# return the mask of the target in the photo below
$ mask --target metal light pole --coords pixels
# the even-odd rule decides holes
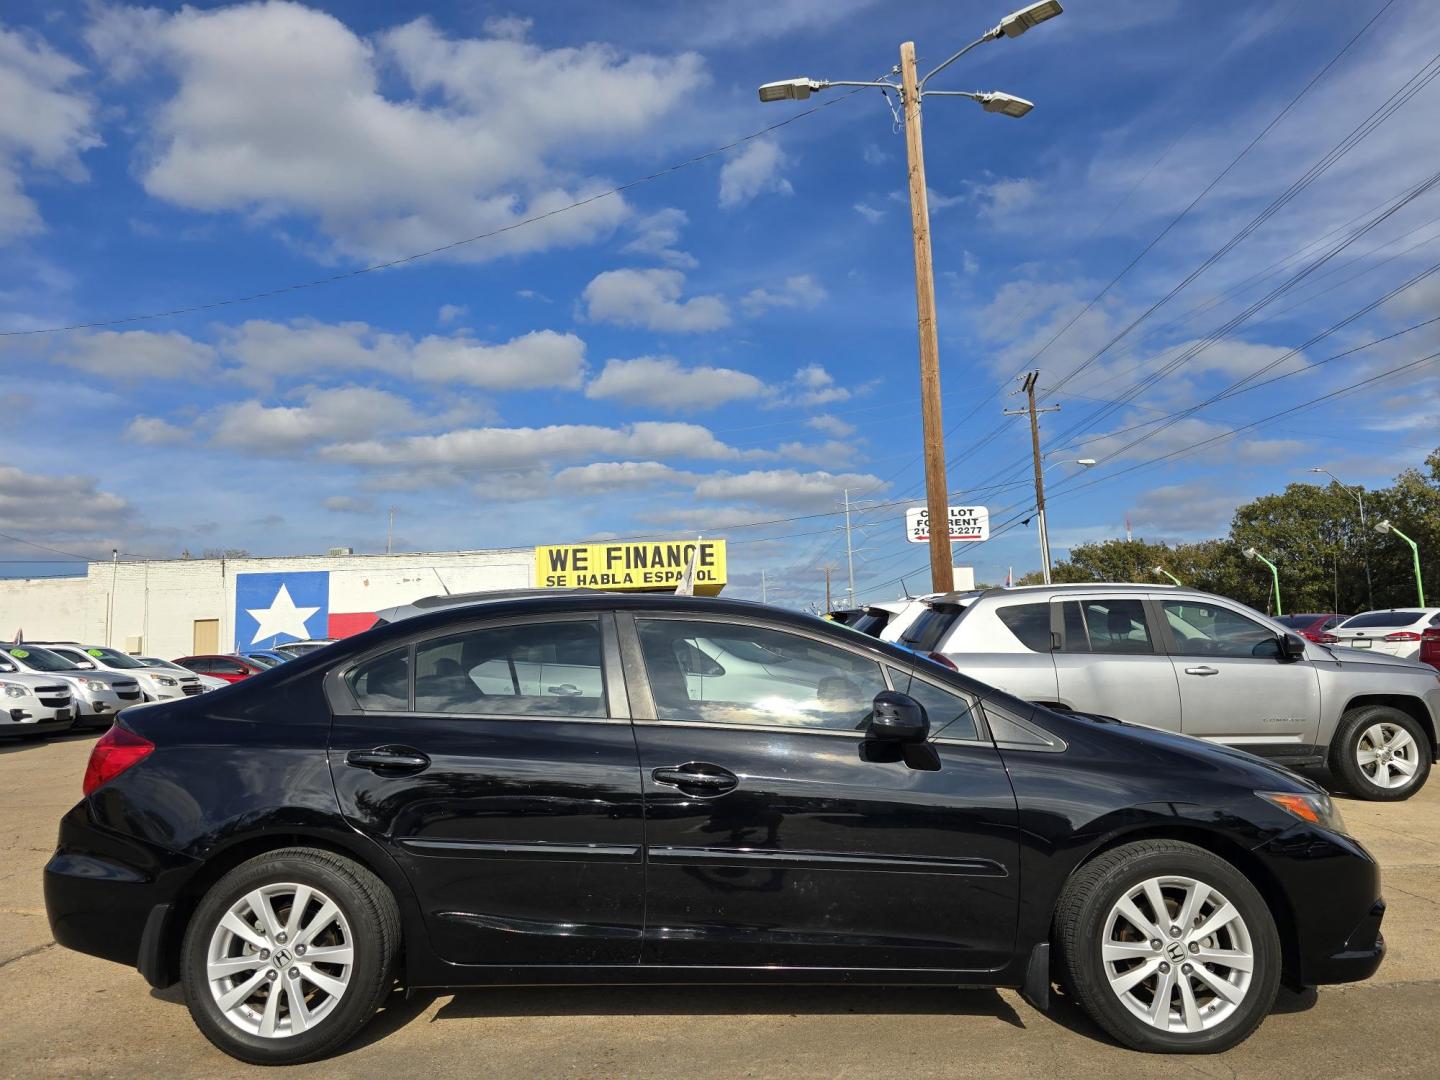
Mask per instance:
[[[1383,519],[1375,525],[1375,530],[1383,534],[1393,533],[1409,545],[1412,550],[1413,562],[1417,588],[1419,606],[1424,607],[1425,603],[1420,557],[1417,543],[1408,536],[1392,525],[1388,519]]]
[[[1242,553],[1246,558],[1258,560],[1270,568],[1273,577],[1276,615],[1283,615],[1278,568],[1275,563],[1259,553],[1254,547],[1244,549]]]
[[[1363,495],[1364,485],[1358,485],[1358,491],[1353,490],[1330,471],[1322,467],[1312,467],[1309,471],[1313,473],[1324,474],[1330,477],[1341,489],[1352,495],[1358,503],[1362,536],[1365,537],[1366,517]],[[1374,609],[1374,603],[1370,564],[1368,557],[1368,541],[1367,539],[1362,557],[1365,571],[1367,590],[1367,601],[1370,608]]]
[[[1030,101],[999,92],[930,91],[925,88],[928,80],[980,44],[1002,37],[1017,37],[1035,25],[1063,13],[1059,0],[1040,0],[1006,17],[996,27],[949,57],[922,78],[917,77],[914,42],[906,42],[900,45],[900,62],[892,72],[902,81],[819,81],[801,77],[761,85],[758,92],[761,102],[808,99],[811,93],[833,86],[876,87],[887,93],[896,90],[903,104],[915,269],[927,507],[930,524],[929,549],[933,591],[953,591],[953,559],[949,537],[948,490],[944,455],[933,272],[921,120],[921,100],[927,95],[971,98],[989,112],[1020,118],[1034,108]]]
[[[856,603],[850,504],[848,496],[848,489],[844,489],[844,502],[845,534],[848,577],[848,606],[854,608]]]

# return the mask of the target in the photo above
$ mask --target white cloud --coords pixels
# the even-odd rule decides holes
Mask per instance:
[[[811,427],[835,438],[840,439],[846,438],[853,434],[856,430],[855,426],[830,414],[821,414],[807,419],[806,424]]]
[[[146,416],[137,416],[126,426],[123,436],[126,440],[144,445],[172,445],[190,441],[194,438],[192,433],[161,418]]]
[[[509,469],[532,466],[539,462],[574,462],[599,456],[637,458],[736,459],[741,452],[719,441],[707,428],[695,424],[671,422],[644,422],[620,427],[592,425],[554,425],[540,428],[520,427],[495,427],[460,429],[437,435],[414,436],[392,440],[373,439],[335,444],[320,451],[323,459],[348,464],[397,468],[410,466]]]
[[[38,38],[0,27],[0,244],[44,228],[38,208],[23,186],[25,169],[55,173],[71,181],[82,181],[87,175],[79,157],[85,151],[101,145],[94,123],[94,104],[88,96],[70,87],[83,73],[82,68]]]
[[[141,10],[114,12],[92,25],[88,40],[117,77],[134,73],[140,44],[148,68],[166,70],[177,80],[174,94],[155,111],[141,178],[150,194],[190,209],[312,219],[339,253],[363,259],[387,259],[504,227],[604,191],[611,183],[557,166],[609,152],[653,130],[659,120],[707,78],[701,58],[691,52],[668,57],[625,53],[601,44],[551,50],[523,40],[523,19],[490,24],[489,37],[450,38],[425,17],[364,39],[327,13],[280,0],[205,10],[187,7],[166,18]],[[511,253],[586,243],[611,232],[629,211],[624,199],[615,195],[479,243],[454,248],[445,257],[476,261]]]
[[[215,350],[178,332],[132,331],[112,331],[106,330],[69,339],[61,346],[55,358],[60,362],[90,373],[117,379],[191,379],[209,373],[215,366]]]
[[[788,163],[788,157],[773,139],[754,139],[722,166],[719,179],[719,204],[721,208],[732,209],[748,203],[762,193],[793,194],[793,189],[789,181],[779,174]]]
[[[622,269],[603,272],[589,282],[583,293],[589,319],[629,326],[638,326],[662,332],[698,332],[718,329],[730,324],[730,315],[725,303],[719,296],[703,295],[680,301],[686,277],[681,271],[666,269]]]
[[[523,335],[503,344],[485,345],[463,337],[428,337],[419,342],[413,349],[413,371],[419,379],[444,382],[458,382],[493,391],[553,387],[579,388],[585,368],[585,344],[577,335],[544,330]]]
[[[748,315],[758,315],[775,308],[815,308],[828,298],[828,292],[809,274],[801,274],[787,277],[778,289],[769,289],[758,287],[747,294],[740,301],[742,307]]]
[[[799,510],[829,509],[843,495],[844,490],[872,492],[883,487],[884,483],[874,475],[850,473],[837,474],[821,471],[805,473],[790,469],[758,470],[740,474],[717,474],[704,477],[695,484],[694,493],[697,498],[718,500],[745,500],[760,505]]]
[[[874,207],[864,202],[856,202],[852,208],[869,224],[878,224],[886,215],[885,209]]]
[[[330,371],[351,372],[361,369],[406,370],[411,342],[407,336],[380,331],[363,322],[326,323],[307,318],[299,318],[285,324],[256,318],[222,332],[220,346],[227,360],[239,366],[238,374],[248,382],[267,382],[275,378],[303,377],[311,373]]]
[[[696,41],[708,45],[735,45],[833,27],[876,3],[876,0],[768,0],[763,4],[737,3],[733,0],[689,0],[684,4],[670,6],[671,19],[661,24],[657,31],[664,40]]]
[[[368,514],[374,512],[375,508],[374,500],[366,497],[343,495],[327,496],[322,503],[325,509],[339,513]]]
[[[677,208],[665,208],[633,221],[636,237],[621,249],[625,253],[639,254],[658,258],[672,266],[687,269],[694,268],[698,263],[696,259],[686,252],[676,249],[682,228],[688,223],[688,214]]]
[[[563,469],[554,476],[555,486],[577,493],[596,494],[645,489],[665,484],[683,483],[693,475],[655,461],[625,461],[621,462],[599,462]]]
[[[732,369],[705,366],[685,367],[671,356],[609,360],[600,374],[586,386],[586,396],[592,398],[618,399],[628,404],[648,406],[670,411],[690,411],[716,408],[733,401],[759,397],[766,392],[766,385],[753,375]]]
[[[98,489],[95,477],[76,475],[45,475],[28,473],[15,466],[0,465],[0,519],[6,523],[6,528],[22,533],[34,533],[48,537],[59,535],[96,535],[122,526],[133,512],[123,497]],[[44,557],[30,548],[25,553],[31,557]]]
[[[256,400],[233,403],[217,409],[207,420],[214,444],[243,449],[254,454],[285,453],[322,441],[350,439],[383,431],[414,429],[428,422],[416,414],[409,402],[395,395],[368,387],[348,387],[332,389],[314,389],[304,392],[302,406],[267,406]]]
[[[790,384],[791,390],[788,400],[800,405],[810,407],[848,400],[852,395],[851,390],[837,385],[833,377],[823,366],[817,363],[811,363],[797,370]]]
[[[469,309],[466,305],[442,304],[437,313],[437,320],[442,324],[449,324],[465,317],[469,313]]]

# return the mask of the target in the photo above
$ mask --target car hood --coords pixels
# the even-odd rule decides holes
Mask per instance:
[[[1363,664],[1378,667],[1399,667],[1414,672],[1434,674],[1437,669],[1416,659],[1397,656],[1371,649],[1358,649],[1336,645],[1314,645],[1320,651],[1322,659],[1337,661],[1346,664]]]
[[[1325,792],[1320,785],[1266,759],[1238,749],[1189,736],[1097,714],[1068,712],[1059,714],[1080,723],[1089,723],[1110,737],[1138,740],[1164,751],[1181,755],[1197,764],[1221,771],[1248,775],[1247,784],[1258,790]]]

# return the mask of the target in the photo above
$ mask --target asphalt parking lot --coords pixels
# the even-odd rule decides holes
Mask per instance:
[[[399,997],[338,1058],[285,1071],[301,1076],[378,1077],[387,1080],[424,1070],[428,1077],[765,1077],[1098,1076],[1317,1077],[1440,1077],[1440,783],[1438,779],[1411,802],[1388,805],[1343,801],[1350,828],[1381,860],[1389,912],[1384,926],[1390,952],[1377,977],[1364,984],[1323,989],[1307,998],[1283,993],[1278,1009],[1251,1040],[1222,1057],[1149,1058],[1115,1047],[1063,1000],[1042,1016],[1013,993],[927,989],[505,989]],[[178,992],[152,993],[135,971],[55,947],[44,915],[40,872],[52,849],[57,819],[76,799],[93,735],[0,746],[0,968],[7,999],[0,1031],[0,1077],[225,1077],[256,1073],[213,1050],[193,1026]]]

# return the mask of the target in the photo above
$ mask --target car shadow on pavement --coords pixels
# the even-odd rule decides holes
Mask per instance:
[[[98,738],[104,731],[97,728],[34,736],[14,736],[8,735],[0,739],[0,755],[16,753],[27,750],[37,750],[51,743],[61,742],[66,743]]]
[[[1046,1018],[1072,1032],[1114,1047],[1123,1047],[1093,1022],[1074,999],[1059,991],[1052,991],[1049,1007],[1045,1014]],[[1295,1013],[1307,1011],[1315,1006],[1319,996],[1313,986],[1298,993],[1281,986],[1270,1015]]]
[[[1025,1027],[1020,1017],[1000,993],[990,989],[953,989],[942,987],[759,987],[748,985],[719,987],[707,986],[621,987],[614,986],[501,988],[458,991],[439,1011],[436,1019],[490,1018],[538,1016],[804,1015],[936,1015],[991,1016],[1018,1028]]]

